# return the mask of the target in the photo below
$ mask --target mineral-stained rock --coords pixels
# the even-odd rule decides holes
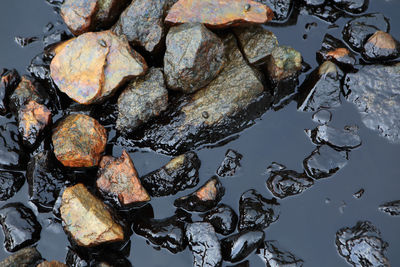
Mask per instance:
[[[358,14],[356,13],[361,13],[367,10],[368,6],[369,0],[332,0],[333,4],[338,7],[347,11],[348,12]]]
[[[18,85],[20,81],[20,77],[18,73],[15,69],[11,70],[3,69],[1,70],[0,71],[0,102],[0,115],[4,115],[7,113],[8,109],[7,104],[8,106],[8,101],[7,101],[9,96],[15,89]]]
[[[288,20],[292,10],[294,6],[295,1],[291,0],[255,0],[255,1],[266,5],[272,9],[274,16],[272,22],[278,21],[279,22]]]
[[[347,100],[356,104],[358,110],[361,114],[361,118],[366,127],[378,131],[380,135],[395,143],[400,143],[400,119],[397,115],[400,111],[400,105],[397,104],[400,102],[400,63],[392,66],[372,65],[363,67],[356,73],[350,73],[346,75],[344,87],[347,95]]]
[[[388,19],[379,13],[373,13],[369,14],[366,14],[362,16],[354,18],[347,23],[344,28],[342,34],[343,34],[343,38],[350,46],[353,50],[357,51],[361,51],[364,44],[367,39],[378,30],[386,32],[390,31],[389,30],[389,24]]]
[[[399,216],[400,214],[400,200],[395,201],[387,202],[379,206],[379,210],[389,214],[393,216]]]
[[[116,204],[120,206],[126,206],[134,204],[138,204],[150,201],[150,196],[142,185],[139,179],[138,174],[132,161],[128,153],[124,150],[120,158],[114,158],[110,156],[104,156],[101,160],[99,166],[98,177],[96,183],[98,190],[107,198],[113,199]]]
[[[102,201],[98,199],[87,190],[83,184],[77,184],[77,185],[66,188],[62,196],[61,210],[61,217],[65,225],[65,230],[74,240],[78,245],[82,246],[89,247],[111,242],[120,241],[124,240],[124,233],[122,227],[114,221],[106,205]]]
[[[304,111],[314,111],[318,110],[322,108],[330,108],[337,107],[341,105],[340,97],[341,89],[341,80],[343,77],[343,73],[335,64],[330,61],[325,61],[319,68],[314,71],[300,87],[300,92],[298,104],[298,109]]]
[[[329,110],[323,109],[316,112],[312,115],[312,120],[317,123],[322,125],[327,124],[332,120],[332,114]]]
[[[188,240],[190,248],[193,254],[194,259],[193,266],[196,267],[220,267],[222,260],[220,243],[211,224],[204,222],[198,222],[190,224],[186,227],[186,236]]]
[[[211,28],[222,28],[246,23],[255,24],[262,24],[270,21],[273,17],[273,11],[265,5],[251,0],[235,0],[231,1],[221,0],[217,1],[211,0],[180,0],[171,8],[165,20],[168,23],[176,24],[187,23],[201,23]]]
[[[102,125],[92,118],[88,116],[79,114],[72,114],[67,117],[58,124],[53,133],[52,138],[54,148],[54,152],[57,158],[64,166],[73,167],[88,167],[97,166],[100,160],[101,155],[105,148],[107,140],[107,135],[106,131]]]
[[[76,38],[69,41],[61,47],[56,49],[56,54],[50,65],[51,75],[55,83],[61,91],[77,102],[83,104],[89,104],[95,102],[102,102],[106,98],[112,95],[120,86],[133,77],[142,75],[146,72],[147,66],[143,58],[129,46],[128,42],[124,39],[119,37],[110,31],[104,31],[95,33],[86,33]]]
[[[252,231],[246,230],[248,231],[243,231],[233,235],[225,238],[221,240],[221,248],[223,259],[227,261],[233,262],[237,262],[242,260],[252,253],[255,250],[263,243],[265,235],[263,231]]]
[[[26,168],[25,161],[26,155],[23,150],[19,143],[18,138],[19,135],[18,128],[12,117],[10,118],[0,116],[0,167],[7,169],[18,169],[23,170]]]
[[[358,222],[354,227],[350,228],[346,227],[339,230],[336,234],[336,244],[339,254],[345,258],[348,263],[354,266],[376,266],[389,267],[390,263],[384,254],[388,244],[381,239],[379,230],[367,220],[363,222]]]
[[[69,247],[68,250],[65,261],[66,262],[68,266],[81,267],[89,267],[90,265],[90,264],[87,259],[82,258],[77,252],[73,250]]]
[[[303,261],[294,255],[290,252],[283,250],[280,246],[277,241],[265,241],[264,246],[257,251],[257,253],[261,259],[265,262],[267,266],[276,267],[303,267]]]
[[[329,0],[326,0],[324,5],[316,5],[318,6],[312,5],[308,5],[306,10],[312,15],[318,18],[331,24],[335,23],[338,19],[348,16],[345,14],[347,13],[342,10],[334,6],[329,4]],[[313,2],[316,4],[320,3],[322,1],[314,0],[306,0],[308,3]]]
[[[317,58],[320,64],[327,60],[333,61],[335,63],[341,66],[348,67],[352,67],[357,62],[354,55],[341,40],[338,39],[327,33],[324,37],[321,48],[317,53]]]
[[[41,255],[36,248],[37,247],[28,247],[19,250],[2,261],[0,262],[0,266],[3,267],[35,267],[41,260],[42,262],[42,257]]]
[[[241,231],[249,229],[250,230],[259,230],[263,229],[267,227],[272,223],[276,221],[279,217],[279,204],[275,198],[269,199],[265,198],[254,189],[250,189],[242,194],[239,203],[239,210],[240,212],[238,229]]]
[[[189,211],[194,211],[203,212],[209,210],[217,205],[221,199],[225,192],[225,188],[223,187],[218,178],[214,176],[207,181],[204,185],[190,195],[184,196],[174,201],[174,206],[182,208]]]
[[[16,172],[4,171],[0,170],[0,201],[4,201],[10,198],[15,195],[15,193],[19,191],[21,189],[25,182],[25,178],[23,174],[23,173]]]
[[[400,45],[398,41],[393,38],[390,34],[382,31],[376,31],[367,41],[364,45],[362,53],[363,57],[369,60],[388,60],[396,58],[400,56]]]
[[[116,128],[126,134],[131,133],[139,126],[154,117],[159,115],[163,111],[167,109],[168,103],[168,92],[165,86],[163,73],[161,69],[157,68],[151,68],[147,74],[143,77],[140,77],[130,83],[127,87],[121,94],[118,99],[118,118],[116,122]]]
[[[310,138],[313,143],[317,145],[326,144],[336,149],[341,150],[346,150],[353,149],[360,146],[362,142],[360,136],[354,131],[356,130],[346,128],[342,130],[325,125],[321,125],[312,130],[306,130],[306,133]]]
[[[304,169],[308,176],[317,179],[330,177],[338,171],[347,165],[348,161],[348,152],[344,151],[338,151],[326,145],[322,145],[314,150],[303,162]]]
[[[223,235],[227,235],[233,233],[236,227],[238,219],[238,217],[235,212],[231,207],[224,204],[219,204],[218,206],[204,214],[203,221],[208,222],[212,224],[216,232],[221,234]]]
[[[192,152],[188,152],[174,158],[164,166],[146,175],[141,178],[143,185],[151,195],[156,197],[176,194],[179,191],[196,186],[199,181],[199,170],[201,163],[196,153]]]
[[[199,23],[195,24],[187,23],[170,29],[166,38],[166,50],[164,58],[164,68],[167,86],[171,89],[188,93],[192,93],[204,87],[212,81],[222,69],[224,62],[224,45],[219,37]]]
[[[229,176],[233,176],[235,173],[237,168],[240,167],[240,162],[243,156],[239,153],[229,148],[225,154],[225,157],[219,168],[217,170],[217,175],[221,177]]]
[[[33,244],[40,239],[41,226],[37,220],[32,210],[26,207],[20,203],[10,203],[3,206],[0,210],[0,223],[2,226],[5,238],[5,248],[10,252],[14,252],[20,249]]]
[[[65,264],[57,261],[50,261],[52,262],[46,261],[43,262],[36,266],[39,267],[69,267]]]

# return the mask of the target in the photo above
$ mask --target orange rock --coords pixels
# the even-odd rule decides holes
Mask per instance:
[[[127,205],[146,202],[150,200],[150,196],[142,185],[138,177],[138,174],[132,161],[128,153],[124,150],[120,158],[114,158],[110,156],[105,156],[100,160],[98,178],[96,184],[99,190],[106,195],[110,195],[113,197],[117,197],[120,205]]]
[[[338,48],[334,50],[328,52],[327,55],[329,57],[331,57],[335,59],[339,59],[347,56],[351,53],[350,52],[347,48]]]
[[[80,114],[71,114],[62,121],[59,124],[55,129],[52,136],[55,156],[64,166],[73,167],[88,167],[97,166],[99,162],[106,145],[107,139],[107,134],[105,128],[94,119],[86,115]]]
[[[67,265],[63,263],[57,261],[53,261],[49,262],[47,261],[45,261],[37,265],[37,267],[67,267]]]
[[[239,24],[262,24],[270,21],[273,17],[273,11],[266,5],[250,0],[181,0],[172,6],[165,20],[167,22],[173,24],[190,23],[202,23],[211,28],[221,28],[238,25]]]
[[[78,35],[83,33],[89,31],[92,26],[92,23],[95,18],[97,11],[99,7],[97,0],[84,0],[80,1],[72,0],[65,0],[65,1],[61,8],[60,12],[61,16],[66,24],[70,30],[74,35]]]

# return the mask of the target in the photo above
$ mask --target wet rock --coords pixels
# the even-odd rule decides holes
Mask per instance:
[[[88,267],[90,266],[89,262],[85,259],[82,258],[77,252],[73,250],[69,247],[67,253],[65,262],[66,262],[68,266],[77,267]]]
[[[77,102],[83,104],[89,104],[95,102],[101,102],[112,95],[123,84],[134,77],[142,75],[146,72],[147,68],[145,60],[135,51],[130,47],[128,42],[123,38],[119,37],[110,31],[105,31],[94,33],[86,33],[76,38],[66,42],[63,46],[57,47],[55,56],[51,62],[50,68],[52,77],[55,83],[61,91]]]
[[[302,111],[314,111],[318,110],[322,108],[332,108],[340,106],[341,104],[340,96],[341,92],[341,80],[343,77],[343,72],[333,63],[329,61],[325,61],[319,68],[312,72],[305,82],[301,86],[299,90],[300,94],[298,104],[298,109]]]
[[[0,266],[3,267],[19,267],[17,266],[26,267],[33,267],[37,265],[41,260],[42,262],[42,257],[41,255],[36,248],[37,247],[28,247],[19,250],[15,253],[7,257],[7,258],[0,262]]]
[[[193,211],[202,212],[209,210],[215,207],[221,199],[225,192],[225,189],[220,182],[218,178],[215,176],[210,179],[196,191],[189,195],[184,196],[174,201],[174,205],[189,211]]]
[[[326,145],[322,145],[314,150],[309,157],[308,157],[303,161],[303,165],[304,169],[308,176],[317,179],[330,177],[348,164],[348,152],[344,151],[338,151]]]
[[[12,117],[9,119],[5,117],[0,117],[0,167],[7,169],[17,169],[24,170],[26,167],[25,162],[26,164],[26,155],[20,145],[18,136],[19,136],[18,128]]]
[[[346,227],[339,230],[336,234],[336,243],[337,249],[340,255],[345,258],[348,263],[354,266],[384,266],[388,267],[391,265],[385,255],[385,251],[388,246],[386,242],[381,239],[379,230],[367,220],[363,222],[358,222],[354,227],[350,228]]]
[[[288,20],[292,10],[294,6],[294,1],[292,0],[256,0],[254,1],[259,2],[266,5],[272,9],[274,16],[272,22],[278,21],[279,22]]]
[[[332,119],[332,114],[329,110],[323,109],[316,112],[312,115],[312,120],[317,123],[322,125],[324,124],[328,124]]]
[[[90,247],[106,243],[121,241],[124,239],[124,233],[122,227],[114,221],[106,205],[102,201],[98,199],[87,190],[83,184],[77,184],[77,185],[66,188],[62,196],[62,201],[60,209],[65,231],[71,236],[76,243],[80,246]]]
[[[360,146],[362,142],[360,137],[355,130],[347,128],[341,129],[334,128],[330,126],[324,125],[321,125],[312,130],[304,130],[314,144],[319,145],[326,144],[336,149],[341,150],[348,150],[356,148]]]
[[[224,45],[220,38],[201,24],[193,24],[187,23],[170,29],[166,38],[166,50],[164,58],[164,68],[167,86],[171,89],[188,93],[192,93],[209,84],[218,74],[221,70],[224,64]]]
[[[333,5],[338,7],[339,8],[343,9],[348,12],[357,14],[360,13],[361,13],[367,10],[369,2],[369,0],[333,0]]]
[[[239,263],[232,266],[227,266],[230,267],[249,267],[250,266],[249,261],[246,261]]]
[[[357,62],[354,55],[341,40],[338,39],[327,33],[324,37],[322,44],[321,49],[317,51],[317,58],[320,64],[328,60],[332,61],[340,66],[350,68]]]
[[[8,98],[12,91],[13,92],[18,85],[21,79],[18,73],[15,69],[9,70],[5,69],[1,69],[3,70],[0,70],[0,102],[0,115],[5,115],[8,111]]]
[[[19,131],[22,137],[23,141],[26,146],[32,147],[36,142],[43,131],[51,122],[51,111],[44,105],[40,104],[35,101],[31,100],[24,106],[19,110],[18,119]]]
[[[204,216],[203,221],[211,223],[217,233],[219,233],[223,235],[227,235],[233,233],[236,227],[238,221],[238,217],[235,212],[231,207],[224,204],[219,204],[219,205],[202,216]]]
[[[379,210],[383,212],[387,213],[393,216],[397,216],[400,215],[400,200],[396,200],[398,201],[393,201],[385,203],[379,206]]]
[[[159,115],[163,111],[167,109],[168,103],[168,92],[165,86],[163,73],[161,69],[157,68],[151,68],[147,74],[143,77],[139,77],[128,85],[121,94],[118,99],[118,118],[116,122],[116,128],[120,131],[126,134],[131,133],[140,125]]]
[[[326,0],[306,0],[304,1],[306,5],[311,6],[323,6],[321,5],[325,4]]]
[[[361,189],[357,191],[357,192],[353,194],[353,197],[357,198],[355,199],[360,199],[363,195],[365,191],[364,189]]]
[[[221,246],[222,256],[224,260],[232,262],[237,262],[243,260],[255,250],[263,243],[265,235],[263,231],[244,231],[228,237],[221,240]]]
[[[3,206],[0,210],[0,223],[3,229],[5,239],[4,244],[6,249],[10,252],[14,252],[20,249],[33,244],[37,242],[40,238],[41,226],[37,220],[32,210],[26,207],[20,203],[10,203]]]
[[[50,261],[45,261],[41,263],[36,267],[69,267],[65,264],[57,261],[52,260],[54,261],[48,262]]]
[[[326,22],[331,24],[335,23],[338,19],[345,17],[347,17],[346,12],[332,5],[328,4],[329,0],[326,0],[324,5],[308,5],[306,9],[310,15],[312,15]],[[321,1],[313,1],[308,0],[307,2],[313,2],[317,4]]]
[[[42,41],[45,48],[49,48],[54,45],[63,41],[65,41],[73,37],[64,30],[56,30],[56,31],[50,34],[44,36]]]
[[[394,59],[400,56],[400,45],[398,41],[394,39],[391,35],[385,32],[381,31],[376,31],[367,41],[364,45],[362,53],[363,57],[368,60],[387,60]]]
[[[240,231],[247,230],[261,230],[267,227],[272,223],[278,220],[280,212],[279,209],[279,204],[275,198],[269,199],[265,198],[254,189],[250,189],[242,194],[239,203],[239,213],[240,211],[238,228]]]
[[[103,126],[99,124],[96,120],[88,116],[79,114],[72,114],[63,119],[54,130],[52,137],[54,152],[57,158],[64,166],[71,167],[88,167],[97,166],[100,160],[101,155],[105,148],[107,140],[107,133]]]
[[[389,30],[389,24],[388,19],[379,13],[370,13],[353,19],[348,22],[345,26],[342,32],[343,38],[350,47],[354,50],[360,52],[365,42],[372,35],[378,30],[386,32],[390,31]]]
[[[23,173],[16,172],[4,171],[0,170],[0,201],[5,201],[14,196],[16,192],[17,192],[21,189],[25,182],[25,178],[23,174]]]
[[[27,68],[28,71],[35,79],[43,81],[47,83],[47,84],[51,84],[52,78],[51,80],[50,69],[50,64],[53,57],[53,53],[48,51],[42,51],[44,52],[40,53],[34,57],[32,59],[28,67]]]
[[[197,185],[199,181],[199,171],[201,163],[196,153],[192,152],[188,152],[174,158],[164,166],[142,177],[141,180],[144,186],[152,196],[160,197],[161,196],[173,195],[187,188],[191,188]]]
[[[192,251],[194,260],[192,265],[195,267],[217,267],[221,265],[222,260],[220,243],[211,224],[204,222],[198,222],[190,224],[186,227],[186,236],[189,243],[190,250]]]
[[[267,266],[274,267],[299,267],[303,266],[303,261],[294,255],[290,252],[283,250],[277,241],[265,241],[264,246],[257,251],[257,253],[261,259],[265,262]]]
[[[15,37],[14,38],[15,42],[20,46],[23,48],[24,47],[28,45],[37,41],[38,39],[38,37],[33,36],[29,37],[25,37],[17,36]]]
[[[201,23],[210,28],[222,28],[230,26],[234,26],[245,23],[250,24],[262,24],[270,21],[273,17],[273,11],[265,5],[251,0],[235,0],[227,2],[223,1],[206,0],[200,1],[180,0],[172,6],[165,20],[168,23],[174,24],[189,23]],[[217,12],[209,12],[212,10]]]
[[[138,174],[132,161],[128,153],[124,149],[120,158],[114,158],[111,156],[103,156],[99,165],[98,177],[96,183],[98,189],[106,198],[110,198],[118,205],[124,207],[124,206],[141,204],[150,201],[150,196],[142,185],[139,179]]]
[[[217,170],[217,175],[221,177],[229,176],[233,176],[235,173],[237,168],[240,167],[240,162],[243,156],[239,153],[229,148],[225,154],[225,157],[219,168]]]

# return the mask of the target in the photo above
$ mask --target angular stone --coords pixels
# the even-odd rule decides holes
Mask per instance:
[[[327,33],[324,37],[322,44],[321,49],[317,51],[317,58],[320,64],[328,60],[332,61],[337,64],[344,67],[352,67],[357,62],[354,55],[341,40],[338,39]]]
[[[56,54],[50,65],[51,75],[55,83],[61,91],[77,102],[83,104],[89,104],[95,102],[101,102],[112,95],[122,84],[136,76],[143,75],[147,69],[146,61],[136,52],[131,48],[126,40],[117,36],[110,31],[104,31],[95,33],[86,33],[68,42],[62,46],[56,49]]]
[[[63,5],[61,7],[60,14],[64,21],[67,25],[71,32],[75,35],[79,35],[85,32],[90,31],[93,26],[96,13],[99,7],[98,4],[99,1],[95,0],[87,0],[83,1],[75,0],[65,0]]]
[[[220,182],[218,178],[215,176],[210,178],[206,183],[197,190],[191,194],[180,198],[174,201],[174,206],[182,208],[186,210],[191,211],[203,212],[211,209],[215,207],[221,199],[225,192],[225,189]]]
[[[332,114],[329,110],[323,109],[314,113],[312,117],[312,120],[317,123],[321,125],[328,124],[332,119]]]
[[[357,14],[360,13],[361,13],[367,10],[369,2],[369,0],[333,0],[333,5],[338,7],[339,8],[343,9],[348,12]]]
[[[198,222],[190,224],[186,227],[186,236],[189,243],[189,246],[193,254],[194,259],[193,264],[194,267],[218,267],[222,264],[221,248],[220,243],[211,224],[204,222]]]
[[[118,20],[119,16],[129,3],[131,1],[127,0],[98,0],[99,9],[97,11],[95,19],[96,25],[96,29],[101,28],[108,28]]]
[[[201,24],[195,24],[187,23],[170,29],[166,38],[166,50],[164,58],[164,70],[167,84],[169,89],[180,91],[187,93],[192,93],[209,84],[218,74],[221,70],[224,64],[224,45],[220,38]]]
[[[221,246],[222,256],[224,260],[232,262],[237,262],[243,260],[255,250],[263,243],[265,235],[264,231],[250,231],[246,230],[248,231],[243,231],[228,237],[221,240]]]
[[[400,200],[395,201],[387,202],[379,206],[379,210],[386,213],[390,214],[392,216],[399,216],[400,214]]]
[[[254,189],[250,189],[242,194],[239,203],[239,209],[240,213],[239,218],[239,223],[238,227],[239,231],[248,230],[261,230],[267,227],[272,223],[278,220],[280,212],[278,209],[280,205],[275,198],[269,199],[265,198]]]
[[[265,5],[251,0],[235,0],[229,1],[221,0],[217,1],[211,0],[180,0],[175,4],[173,5],[165,19],[167,23],[175,24],[188,23],[201,23],[211,28],[223,28],[231,26],[235,26],[241,24],[262,24],[270,21],[273,17],[273,11]]]
[[[400,45],[398,41],[393,38],[390,34],[382,31],[376,31],[367,41],[364,45],[362,53],[363,57],[368,60],[387,60],[394,59],[400,56]]]
[[[138,174],[132,161],[128,153],[124,149],[120,158],[114,158],[110,156],[103,156],[99,164],[98,177],[96,183],[98,190],[107,198],[113,199],[116,204],[123,207],[134,204],[139,204],[150,201],[150,196],[142,185],[139,179]]]
[[[25,182],[25,178],[23,174],[23,173],[16,172],[4,171],[0,170],[0,201],[5,201],[14,196],[16,192],[17,192],[21,189]]]
[[[308,13],[330,24],[334,24],[337,20],[346,16],[346,12],[332,5],[327,1],[325,1],[325,4],[321,5],[308,5],[307,8]],[[309,3],[312,2],[316,4],[320,3],[322,1],[316,0],[305,0]]]
[[[217,233],[219,233],[223,235],[227,235],[233,233],[236,227],[238,221],[238,217],[235,212],[231,207],[224,204],[219,204],[218,206],[204,214],[203,217],[203,221],[211,223]]]
[[[116,128],[125,134],[131,133],[140,125],[159,115],[163,111],[167,109],[168,103],[168,92],[165,86],[164,77],[162,70],[158,68],[151,68],[147,74],[143,77],[140,77],[130,83],[127,87],[121,94],[118,99],[118,118],[116,122]]]
[[[196,153],[192,152],[188,152],[174,158],[164,166],[142,177],[141,180],[144,186],[152,196],[160,197],[161,196],[173,195],[187,188],[191,188],[197,185],[199,181],[199,171],[201,163]]]
[[[18,140],[19,133],[18,128],[15,122],[13,117],[9,118],[0,116],[0,167],[3,169],[12,169],[25,170],[26,166],[26,154],[20,144]]]
[[[353,149],[359,147],[362,143],[360,136],[354,131],[356,130],[346,128],[342,130],[325,125],[321,125],[312,130],[306,130],[306,133],[314,144],[319,145],[326,144],[336,149],[341,150],[346,150]]]
[[[83,184],[77,184],[77,185],[66,188],[62,196],[62,201],[60,210],[65,230],[79,246],[90,247],[106,243],[121,241],[124,239],[124,233],[122,227],[116,222],[114,220],[106,205],[102,201],[98,199],[87,190]]]
[[[237,168],[240,167],[240,162],[243,156],[239,153],[229,148],[225,154],[225,157],[219,168],[217,170],[217,175],[221,177],[229,176],[233,176],[235,173]]]
[[[88,116],[80,114],[72,114],[62,120],[54,130],[52,137],[54,152],[57,158],[64,166],[71,167],[88,167],[97,166],[99,162],[106,145],[107,139],[107,133],[103,126],[99,124],[96,120]]]
[[[21,79],[18,73],[15,69],[11,70],[3,69],[0,72],[0,115],[5,115],[8,111],[8,98],[12,91],[13,92],[18,85]]]
[[[45,261],[41,263],[36,267],[69,267],[65,264],[57,261],[52,260],[54,261],[48,262],[50,261]]]
[[[255,1],[266,5],[272,9],[274,16],[272,22],[276,21],[280,22],[288,20],[294,6],[295,1],[291,0],[255,0]]]
[[[38,263],[42,261],[42,257],[41,255],[36,248],[37,247],[28,247],[19,250],[15,253],[7,257],[7,258],[0,262],[0,266],[3,267],[17,267],[21,266],[26,267],[33,267],[37,265]]]
[[[257,251],[258,256],[265,262],[267,266],[276,267],[302,267],[304,262],[290,252],[283,250],[277,241],[265,241],[264,246]]]
[[[40,239],[41,225],[40,225],[31,209],[27,207],[20,203],[10,203],[3,206],[0,210],[0,223],[2,226],[5,238],[5,248],[10,252],[14,252],[20,249],[35,243]]]

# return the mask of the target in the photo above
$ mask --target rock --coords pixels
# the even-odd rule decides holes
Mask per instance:
[[[16,172],[4,171],[0,170],[0,201],[5,201],[12,197],[21,189],[25,182],[25,178],[23,174],[23,173]]]
[[[13,92],[18,85],[21,79],[18,73],[15,69],[9,70],[5,69],[1,69],[0,72],[0,115],[5,115],[8,111],[8,98],[12,91]]]
[[[300,92],[298,104],[298,109],[302,111],[314,111],[318,110],[322,108],[332,108],[340,106],[341,104],[340,96],[341,92],[341,81],[343,77],[343,73],[335,64],[330,61],[325,61],[319,68],[312,72],[305,82],[301,85],[299,90]]]
[[[346,128],[342,130],[325,125],[321,125],[312,130],[304,130],[314,144],[319,145],[326,144],[336,149],[341,150],[348,150],[353,149],[359,147],[362,143],[360,136],[356,132],[356,131],[352,129]]]
[[[348,152],[344,151],[338,151],[326,145],[322,145],[314,150],[303,162],[304,169],[308,176],[317,179],[330,177],[338,171],[347,165],[348,161]]]
[[[225,154],[225,157],[219,168],[217,170],[217,175],[221,177],[229,176],[233,176],[235,173],[237,168],[240,167],[240,162],[243,156],[239,153],[229,148]]]
[[[174,158],[164,166],[142,177],[141,180],[144,186],[152,196],[160,197],[161,196],[173,195],[187,188],[191,188],[197,185],[199,181],[199,171],[201,163],[196,153],[192,152],[188,152]]]
[[[316,112],[312,115],[312,120],[317,123],[322,125],[327,124],[332,120],[332,114],[329,110],[323,109]]]
[[[273,33],[262,26],[254,25],[256,26],[238,27],[234,28],[233,31],[237,38],[244,55],[250,64],[256,66],[260,66],[266,64],[268,58],[271,54],[273,49],[278,46],[278,42],[277,38]]]
[[[42,81],[43,81],[48,84],[52,84],[52,81],[50,73],[50,67],[51,59],[52,61],[54,55],[52,52],[48,51],[42,51],[44,52],[40,53],[34,57],[32,59],[28,67],[27,68],[28,72],[36,79]]]
[[[327,60],[332,61],[342,67],[352,68],[355,65],[356,61],[354,53],[352,53],[342,41],[336,38],[329,34],[326,34],[323,39],[321,49],[317,51],[317,59],[320,64]]]
[[[213,226],[216,232],[223,235],[227,235],[233,233],[236,227],[238,221],[238,217],[235,212],[231,207],[224,204],[219,204],[213,209],[209,211],[203,215],[203,221],[208,222]]]
[[[34,145],[43,131],[51,122],[51,111],[44,105],[40,104],[33,100],[31,100],[19,110],[18,119],[19,131],[22,137],[23,141],[26,146],[30,147],[34,146]]]
[[[361,119],[366,127],[373,130],[377,130],[380,135],[395,143],[400,143],[400,118],[396,115],[400,110],[400,106],[396,104],[400,102],[400,89],[398,85],[400,84],[400,63],[391,66],[373,65],[363,67],[356,73],[347,74],[345,79],[344,88],[347,96],[347,100],[356,104],[357,108],[361,115]]]
[[[328,2],[325,0],[305,0],[305,4],[308,6],[321,6],[325,4],[325,2]]]
[[[251,0],[235,0],[227,2],[228,1],[201,0],[203,1],[195,0],[196,1],[188,0],[180,0],[175,4],[173,5],[165,19],[166,22],[171,24],[192,23],[201,23],[210,28],[222,28],[244,24],[262,24],[270,21],[273,17],[273,11],[267,6]]]
[[[106,145],[107,139],[107,134],[105,129],[95,120],[89,116],[78,114],[72,114],[63,119],[54,130],[52,137],[54,152],[57,158],[64,166],[71,167],[88,167],[97,166],[99,162]]]
[[[347,22],[342,32],[343,38],[348,45],[355,51],[360,52],[365,42],[368,38],[378,30],[386,32],[390,31],[389,30],[389,24],[388,19],[379,13],[370,13],[353,19]]]
[[[186,236],[189,243],[190,250],[192,251],[194,260],[193,263],[193,267],[217,267],[221,265],[222,261],[221,251],[221,247],[219,241],[211,224],[204,222],[198,222],[190,224],[186,227]]]
[[[218,74],[221,70],[224,64],[224,45],[220,38],[201,24],[195,24],[187,23],[170,29],[166,38],[166,51],[164,57],[164,69],[167,85],[169,89],[180,91],[187,93],[192,93],[208,85]]]
[[[359,199],[362,197],[365,191],[365,190],[361,188],[360,190],[359,190],[355,193],[353,195],[354,198]]]
[[[272,9],[274,15],[273,18],[272,22],[283,22],[288,20],[292,12],[294,5],[295,1],[291,0],[256,0],[254,1],[259,2],[266,5]]]
[[[221,199],[225,192],[225,189],[220,182],[218,178],[215,176],[211,178],[203,185],[197,190],[191,194],[182,197],[174,201],[174,206],[182,208],[186,210],[191,211],[203,212],[211,209],[215,207]]]
[[[400,56],[400,45],[398,41],[393,38],[390,34],[382,31],[376,31],[366,42],[363,48],[362,55],[365,59],[373,61],[374,60],[387,60],[394,59]]]
[[[277,241],[265,241],[264,246],[257,251],[258,256],[265,262],[267,266],[276,267],[299,267],[303,266],[304,261],[298,258],[290,252],[283,250]]]
[[[334,6],[343,9],[348,12],[356,14],[365,12],[367,10],[369,2],[369,0],[332,0]]]
[[[89,267],[90,265],[90,264],[87,260],[82,258],[77,252],[68,247],[68,251],[67,253],[65,262],[66,262],[68,266],[79,267]]]
[[[0,116],[0,165],[1,169],[12,169],[25,170],[26,166],[26,154],[22,148],[19,142],[18,137],[19,135],[18,128],[12,117],[10,118]]]
[[[37,247],[28,247],[19,250],[15,253],[7,257],[7,258],[0,262],[0,266],[3,267],[33,267],[37,265],[41,260],[42,262],[42,257],[41,255],[36,248]]]
[[[76,243],[80,246],[90,247],[102,244],[124,240],[124,233],[122,228],[112,217],[106,205],[102,201],[98,199],[87,190],[83,184],[77,184],[77,185],[66,188],[62,196],[62,201],[60,209],[65,231],[71,236]]]
[[[67,40],[73,37],[64,30],[56,30],[56,31],[50,34],[44,36],[42,41],[46,51],[46,49],[51,49],[52,46]]]
[[[146,72],[147,68],[145,60],[135,51],[131,48],[126,40],[117,36],[110,31],[104,31],[95,33],[86,33],[68,42],[62,46],[56,48],[56,54],[51,62],[50,68],[52,77],[55,83],[61,91],[77,102],[83,104],[99,103],[114,94],[117,89],[126,82],[134,77],[142,75]]]
[[[387,202],[379,206],[379,210],[386,213],[390,214],[392,216],[396,216],[400,215],[400,200],[395,201]]]
[[[37,220],[32,210],[26,207],[20,203],[10,203],[3,206],[0,210],[0,223],[3,229],[5,239],[4,244],[7,251],[11,252],[15,252],[20,249],[33,244],[37,242],[40,238],[41,226]]]
[[[349,16],[344,11],[334,6],[329,4],[329,0],[326,0],[324,5],[308,5],[306,8],[309,14],[314,16],[330,24],[334,24],[338,19]],[[320,1],[306,0],[308,2],[313,2],[316,4],[320,3]]]
[[[143,204],[144,203],[150,201],[150,196],[142,185],[139,179],[138,174],[132,161],[128,153],[124,149],[120,158],[114,158],[111,156],[103,156],[99,164],[98,177],[96,183],[97,188],[102,194],[104,196],[113,200],[118,206],[123,207],[131,205]]]
[[[346,227],[339,230],[336,234],[336,243],[337,249],[340,255],[345,258],[348,263],[354,266],[376,266],[389,267],[390,263],[384,254],[388,244],[381,239],[379,230],[368,221],[361,222],[361,221],[351,228]]]
[[[127,88],[122,92],[118,99],[118,118],[116,122],[116,128],[125,134],[129,134],[136,130],[137,127],[153,118],[157,116],[168,107],[168,92],[165,86],[164,77],[162,70],[158,68],[151,68],[145,77],[140,77],[128,84]]]
[[[280,213],[278,209],[280,204],[276,200],[275,198],[269,199],[265,198],[254,189],[250,189],[242,194],[239,203],[239,210],[240,214],[238,227],[239,231],[248,230],[261,230],[267,227],[272,223],[278,220]]]
[[[231,266],[227,266],[230,267],[250,267],[249,261],[245,261]]]
[[[68,267],[67,265],[57,261],[52,260],[54,261],[48,262],[50,261],[45,261],[41,263],[36,267]]]
[[[249,231],[247,230],[233,235],[228,237],[221,240],[221,246],[222,256],[224,260],[232,262],[237,262],[243,260],[255,250],[263,243],[265,235],[263,231]]]

